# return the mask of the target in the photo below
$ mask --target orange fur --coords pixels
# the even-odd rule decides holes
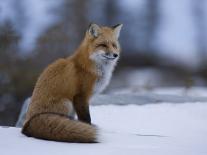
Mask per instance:
[[[26,135],[38,138],[58,141],[77,142],[96,142],[97,135],[97,131],[95,127],[90,125],[91,123],[89,109],[89,98],[93,95],[93,91],[96,81],[101,77],[97,72],[97,63],[90,59],[90,55],[99,50],[120,52],[120,48],[117,35],[116,28],[104,27],[100,27],[94,23],[86,33],[85,37],[80,46],[73,55],[65,59],[59,59],[47,67],[40,76],[35,86],[26,118],[22,131]],[[80,121],[70,120],[67,116],[70,110],[67,104],[68,100],[72,103]],[[97,34],[90,32],[91,28],[93,28]]]

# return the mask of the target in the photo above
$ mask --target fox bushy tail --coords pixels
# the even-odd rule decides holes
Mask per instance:
[[[97,142],[97,130],[95,127],[85,123],[78,121],[72,120],[67,117],[63,115],[51,113],[42,113],[35,115],[32,117],[27,121],[25,123],[22,129],[22,133],[28,136],[32,136],[33,137],[42,139],[58,141],[67,142],[91,143],[93,143]]]

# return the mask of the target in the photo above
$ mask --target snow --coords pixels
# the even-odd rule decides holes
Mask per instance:
[[[154,92],[156,94],[169,94],[182,96],[185,95],[193,97],[207,97],[207,88],[205,87],[193,87],[189,89],[188,89],[181,87],[174,87],[169,88],[157,88],[151,91]]]
[[[93,144],[85,144],[65,143],[42,140],[26,137],[20,133],[20,128],[12,128],[14,127],[6,128],[0,127],[0,146],[1,154],[8,155],[15,154],[28,155],[26,154],[34,155],[38,154],[51,155],[62,154],[60,155],[69,154],[85,154],[83,155],[92,154],[117,154],[121,155],[128,154],[138,154],[147,155],[151,154],[156,155],[181,155],[185,154],[192,155],[201,155],[207,154],[207,124],[206,126],[207,118],[207,102],[203,103],[198,102],[196,103],[174,104],[170,103],[160,104],[150,104],[141,106],[133,105],[120,106],[114,105],[91,106],[92,121],[100,128],[100,137],[101,143]]]
[[[137,89],[137,87],[133,87],[129,88],[125,88],[117,90],[116,89],[111,92],[113,94],[133,94],[146,95],[146,96],[150,94],[157,95],[167,95],[167,96],[171,95],[179,97],[180,95],[180,97],[184,96],[184,98],[191,97],[196,97],[198,98],[207,97],[207,88],[205,87],[192,87],[188,89],[184,87],[158,87],[150,89]],[[165,100],[165,98],[162,99]]]

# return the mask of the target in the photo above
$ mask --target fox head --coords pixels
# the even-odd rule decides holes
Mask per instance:
[[[103,27],[96,24],[90,24],[90,25],[86,33],[85,39],[87,40],[88,50],[88,55],[89,59],[99,64],[106,63],[104,64],[108,63],[108,64],[117,62],[118,59],[120,55],[120,45],[118,40],[122,26],[122,24],[118,24],[112,27],[107,27],[103,26]]]

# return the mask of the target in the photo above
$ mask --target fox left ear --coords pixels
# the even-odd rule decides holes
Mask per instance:
[[[96,24],[92,23],[89,25],[88,32],[92,37],[93,37],[97,38],[100,32],[99,33],[100,29],[100,27]]]
[[[121,29],[123,25],[124,24],[118,24],[112,27],[114,31],[114,33],[117,39],[119,38]]]

